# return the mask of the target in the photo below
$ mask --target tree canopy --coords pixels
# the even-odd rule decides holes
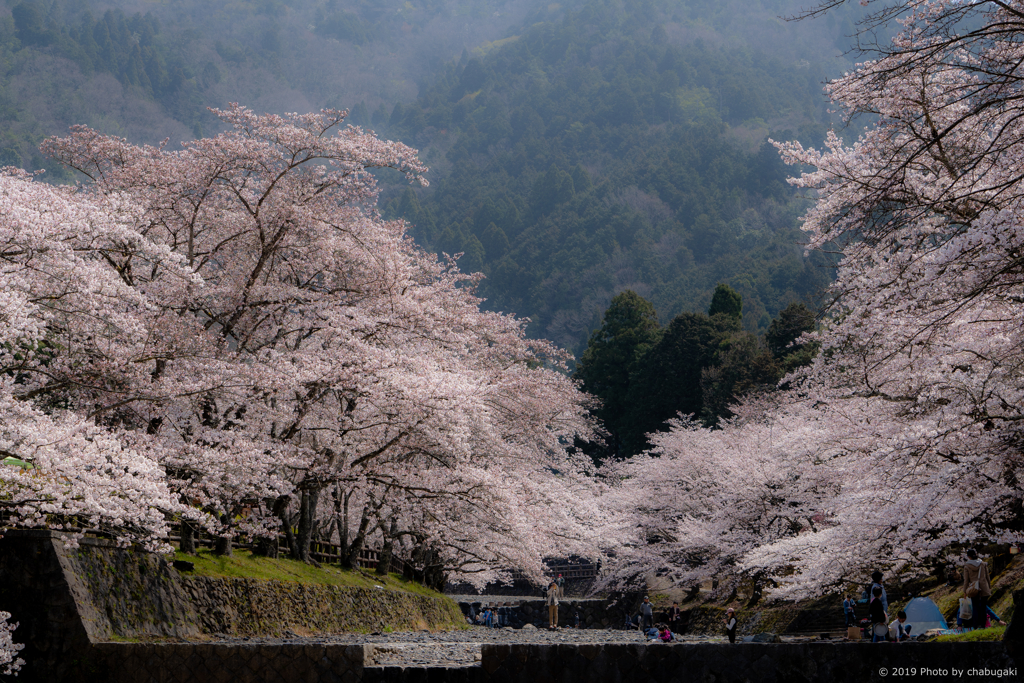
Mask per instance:
[[[585,447],[598,460],[629,457],[650,448],[650,434],[668,429],[667,421],[682,415],[712,426],[732,415],[732,406],[745,395],[773,388],[786,373],[809,363],[814,351],[813,345],[797,349],[784,345],[772,347],[766,335],[759,337],[741,328],[742,298],[725,284],[719,284],[707,313],[680,313],[664,328],[659,329],[653,305],[630,290],[616,295],[605,314],[603,327],[593,333],[574,376],[582,381],[582,388],[602,400],[601,407],[594,411],[610,435],[608,448]],[[795,338],[815,329],[815,317],[804,304],[793,302],[769,326],[775,331],[783,327]]]

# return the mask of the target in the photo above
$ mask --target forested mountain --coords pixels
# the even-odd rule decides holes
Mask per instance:
[[[534,331],[580,353],[614,292],[629,288],[649,299],[667,320],[681,311],[706,310],[717,282],[728,282],[744,297],[746,329],[765,331],[772,317],[793,300],[812,300],[831,276],[823,263],[803,257],[797,220],[806,203],[784,182],[788,172],[766,137],[820,142],[831,121],[821,83],[840,68],[845,22],[784,22],[777,16],[798,10],[798,2],[743,2],[594,0],[462,57],[416,103],[396,107],[386,122],[386,134],[419,146],[432,170],[433,187],[422,191],[403,189],[388,204],[391,214],[412,221],[417,238],[438,252],[463,253],[461,266],[488,275],[481,289],[492,307],[532,317]]]
[[[787,172],[766,137],[819,142],[831,121],[820,84],[848,66],[843,56],[854,10],[843,10],[822,21],[784,22],[802,6],[797,0],[714,1],[706,0],[587,0],[558,4],[527,0],[239,0],[175,0],[5,0],[0,6],[0,164],[48,169],[50,181],[70,181],[72,176],[37,151],[40,140],[79,122],[138,143],[177,142],[220,130],[209,108],[237,101],[259,112],[310,111],[324,106],[350,108],[349,121],[418,147],[430,167],[431,188],[416,191],[396,184],[385,195],[386,214],[411,220],[416,238],[429,249],[462,254],[461,268],[488,275],[481,288],[490,308],[532,317],[531,335],[548,337],[579,355],[613,295],[627,287],[650,299],[666,320],[681,311],[705,311],[716,283],[727,282],[744,296],[746,330],[760,332],[789,301],[811,301],[831,276],[824,264],[803,258],[797,224],[806,201],[784,183]]]
[[[3,0],[0,4],[0,163],[34,168],[48,167],[51,177],[62,170],[39,155],[37,147],[43,136],[65,133],[69,125],[83,123],[134,142],[156,143],[168,136],[171,144],[222,129],[218,120],[206,110],[237,101],[259,112],[304,112],[324,107],[351,108],[353,122],[370,124],[370,111],[415,98],[421,85],[466,47],[503,36],[509,26],[518,25],[539,2],[533,0],[272,0]]]

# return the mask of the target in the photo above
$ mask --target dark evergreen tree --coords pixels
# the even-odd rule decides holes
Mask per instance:
[[[723,314],[738,319],[742,318],[742,296],[726,284],[720,284],[716,286],[708,313],[709,317],[718,314]]]
[[[701,381],[703,370],[716,364],[721,344],[731,335],[740,333],[738,320],[730,316],[722,315],[713,317],[700,313],[682,313],[673,319],[658,342],[635,365],[626,402],[629,414],[623,436],[624,452],[629,456],[650,447],[645,434],[664,429],[665,421],[680,415],[701,418],[704,411]]]
[[[802,334],[813,331],[815,327],[815,315],[808,307],[801,303],[795,302],[788,305],[772,322],[765,336],[765,340],[768,347],[775,356],[780,358],[791,353],[798,352],[804,345],[791,346]]]
[[[603,404],[595,413],[602,421],[610,436],[607,451],[598,454],[598,458],[624,455],[621,436],[627,425],[627,403],[632,371],[637,360],[657,341],[659,330],[657,315],[651,303],[630,289],[615,296],[604,315],[602,327],[591,334],[588,346],[577,366],[575,376],[580,380],[585,391],[598,397]]]

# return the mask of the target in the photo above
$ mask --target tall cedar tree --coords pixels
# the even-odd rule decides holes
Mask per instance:
[[[656,311],[651,303],[633,291],[627,290],[615,296],[604,315],[602,327],[591,334],[588,346],[577,367],[576,376],[582,383],[585,390],[601,399],[602,405],[595,413],[603,422],[609,434],[607,449],[599,458],[623,455],[621,435],[627,427],[628,405],[627,401],[633,365],[657,340],[660,332]]]

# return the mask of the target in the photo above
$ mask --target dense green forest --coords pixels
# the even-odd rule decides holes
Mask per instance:
[[[717,282],[728,282],[745,301],[744,327],[753,332],[766,330],[772,317],[793,301],[812,301],[830,279],[827,263],[803,257],[798,222],[806,202],[784,182],[789,172],[766,137],[819,144],[831,122],[821,86],[834,62],[804,59],[807,48],[839,54],[839,44],[784,45],[806,25],[786,23],[775,16],[789,3],[688,2],[596,0],[552,20],[537,23],[455,63],[416,101],[374,119],[389,135],[422,146],[424,158],[434,167],[434,186],[424,191],[398,190],[387,205],[390,213],[413,222],[416,237],[430,248],[462,256],[462,268],[487,274],[482,290],[491,307],[532,317],[534,334],[550,338],[579,354],[614,292],[629,288],[650,299],[663,315],[706,309]]]
[[[70,125],[80,123],[139,142],[154,143],[169,137],[172,148],[179,142],[219,131],[219,121],[206,110],[235,101],[261,112],[311,111],[322,107],[350,108],[355,122],[371,122],[360,114],[415,99],[420,87],[467,46],[498,38],[543,3],[533,0],[351,0],[0,0],[0,164],[48,169],[51,181],[71,180],[58,166],[41,157],[36,147],[44,136],[64,133]]]
[[[784,22],[802,7],[798,0],[680,0],[541,2],[534,0],[209,0],[4,0],[0,5],[0,164],[47,169],[50,181],[67,182],[72,176],[37,152],[39,141],[78,122],[140,142],[177,142],[218,131],[218,121],[206,109],[236,100],[259,111],[308,111],[322,106],[350,108],[349,121],[418,147],[431,168],[431,188],[416,191],[384,177],[386,213],[411,220],[414,235],[427,249],[462,254],[461,268],[487,274],[481,288],[489,307],[533,318],[530,334],[550,338],[580,355],[614,293],[631,289],[648,298],[667,319],[681,312],[706,310],[716,284],[725,281],[744,297],[743,328],[758,333],[791,301],[812,301],[831,277],[827,264],[803,257],[797,225],[806,201],[784,182],[788,172],[766,138],[791,139],[817,144],[831,123],[821,83],[844,68],[855,9],[842,10],[821,21]]]
[[[629,289],[614,296],[599,328],[592,333],[575,372],[585,389],[601,399],[603,405],[595,411],[608,433],[605,443],[582,445],[596,460],[634,455],[650,447],[646,435],[666,428],[665,421],[683,415],[710,427],[732,415],[730,408],[740,397],[774,389],[782,378],[795,369],[810,362],[816,350],[813,344],[795,344],[801,334],[815,330],[815,314],[803,303],[793,302],[786,306],[760,336],[744,330],[742,323],[744,306],[742,296],[726,284],[717,285],[706,313],[681,312],[667,326],[661,327],[653,304]]]

